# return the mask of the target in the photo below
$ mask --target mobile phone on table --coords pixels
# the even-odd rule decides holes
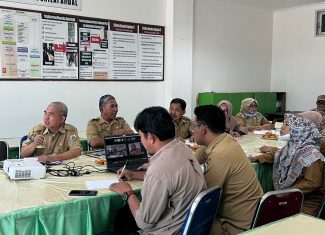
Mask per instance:
[[[95,190],[71,190],[69,194],[69,196],[93,196],[97,195],[97,191]]]

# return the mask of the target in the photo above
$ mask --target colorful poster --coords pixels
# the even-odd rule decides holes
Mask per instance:
[[[163,80],[164,60],[164,27],[159,26],[147,25],[139,25],[139,49],[138,55],[139,53],[139,59],[138,78],[142,80]]]
[[[137,80],[138,54],[138,25],[133,23],[129,23],[116,21],[110,21],[110,35],[109,46],[110,50],[109,65],[111,79],[116,80]]]
[[[79,37],[80,59],[80,67],[79,78],[83,79],[108,80],[108,60],[109,56],[108,45],[108,20],[98,20],[83,18],[79,18]]]
[[[78,79],[78,51],[77,28],[77,21],[76,17],[70,16],[57,15],[46,13],[42,13],[41,30],[42,28],[42,49],[43,47],[42,56],[42,79]]]
[[[52,7],[64,8],[69,9],[82,11],[82,0],[0,0],[3,1],[16,2],[31,5],[31,4],[36,5],[38,5]]]
[[[1,45],[1,78],[40,78],[41,74],[40,53],[35,53],[40,51],[40,29],[40,13],[26,12],[8,9],[0,9],[0,26],[3,30],[0,31]]]

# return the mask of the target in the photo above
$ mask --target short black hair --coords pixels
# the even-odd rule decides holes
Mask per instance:
[[[134,123],[134,127],[136,131],[140,131],[144,133],[145,136],[149,133],[155,134],[159,139],[161,141],[167,140],[170,139],[175,138],[175,127],[172,120],[170,115],[167,110],[161,107],[157,106],[153,106],[145,109],[138,114],[136,118]]]
[[[196,117],[197,122],[199,122],[205,124],[212,132],[217,133],[221,133],[225,132],[226,128],[225,123],[225,115],[223,111],[218,107],[214,105],[202,105],[204,106],[199,106],[195,108],[194,113],[195,114],[197,118]]]
[[[176,98],[174,99],[170,102],[170,105],[176,103],[180,104],[181,107],[184,112],[186,108],[186,103],[183,99],[179,98]]]

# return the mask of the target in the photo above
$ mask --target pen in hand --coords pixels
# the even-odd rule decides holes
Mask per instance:
[[[126,166],[128,162],[128,159],[122,169],[122,171],[121,171],[119,176],[118,177],[119,181],[120,180],[123,178],[126,178],[122,176],[121,178],[121,176],[126,167]]]

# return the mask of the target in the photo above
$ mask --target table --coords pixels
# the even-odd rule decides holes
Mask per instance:
[[[256,156],[262,154],[259,150],[260,146],[266,145],[274,147],[282,148],[286,143],[285,141],[271,140],[263,139],[262,140],[261,135],[255,135],[251,133],[247,134],[249,135],[244,135],[237,139],[238,142],[242,147],[247,156]],[[273,190],[273,164],[268,164],[252,163],[253,168],[255,169],[256,173],[264,192],[265,193]]]
[[[324,234],[325,228],[325,221],[321,219],[317,218],[301,213],[272,223],[247,231],[241,234],[258,235],[280,234],[293,235],[304,235],[309,234],[313,235]]]
[[[58,177],[47,174],[45,179],[35,180],[13,181],[8,179],[4,172],[0,171],[0,177],[1,185],[0,190],[0,194],[2,198],[0,205],[0,234],[29,234],[50,235],[54,234],[85,235],[95,234],[113,228],[113,224],[117,211],[122,207],[123,203],[120,196],[106,189],[102,189],[98,190],[98,195],[93,197],[69,197],[68,194],[72,189],[86,189],[85,181],[90,180],[116,179],[116,175],[108,173],[94,173],[80,177]],[[260,154],[258,148],[265,144],[278,147],[282,147],[286,142],[261,139],[261,136],[250,134],[237,139],[247,155],[255,155]],[[254,163],[253,166],[257,173],[258,177],[265,192],[269,191],[272,186],[272,166]],[[77,165],[94,165],[94,159],[84,155],[72,160]],[[131,181],[131,184],[139,196],[142,181]],[[105,169],[104,165],[98,168]]]
[[[1,170],[0,175],[1,186],[0,189],[1,200],[0,207],[0,234],[32,234],[49,235],[64,234],[89,235],[112,229],[113,223],[117,212],[123,205],[123,201],[119,195],[106,189],[98,189],[98,196],[88,197],[69,197],[68,194],[72,189],[86,189],[85,181],[90,180],[116,179],[116,174],[108,173],[94,173],[77,177],[70,176],[66,177],[62,177],[52,176],[47,173],[45,179],[35,180],[26,180],[14,181],[9,179],[5,173]],[[72,160],[77,165],[95,165],[94,159],[84,155]],[[136,191],[138,195],[142,185],[142,181],[130,181],[131,185]],[[99,166],[103,170],[106,166]]]

